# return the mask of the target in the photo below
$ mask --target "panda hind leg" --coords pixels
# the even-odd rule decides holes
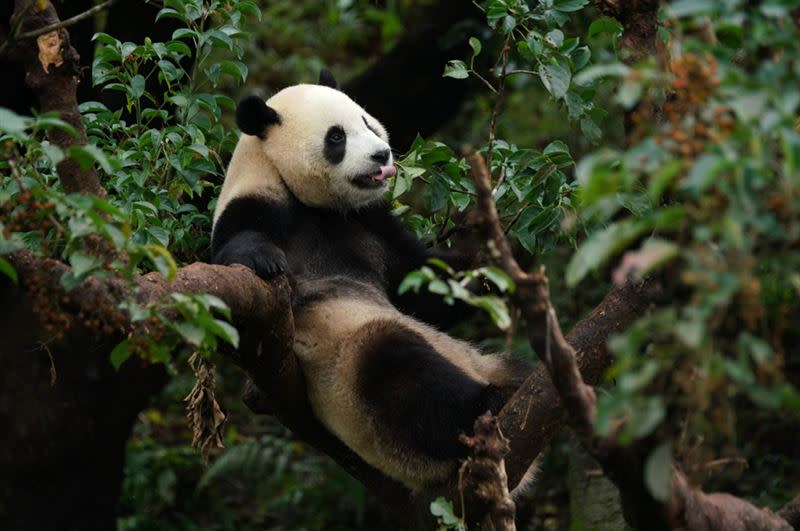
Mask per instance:
[[[459,433],[472,434],[475,419],[487,410],[497,412],[503,404],[502,396],[496,387],[475,380],[442,355],[420,334],[407,326],[388,320],[377,320],[365,325],[358,333],[355,373],[359,397],[387,431],[386,435],[411,449],[436,460],[447,460],[466,456],[466,448],[459,440]]]

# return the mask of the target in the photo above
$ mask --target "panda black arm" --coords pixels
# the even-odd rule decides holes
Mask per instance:
[[[439,258],[456,270],[462,270],[471,266],[471,260],[455,253],[445,252],[426,248],[411,234],[391,212],[387,204],[379,203],[362,212],[363,222],[380,236],[386,246],[387,254],[386,264],[387,268],[388,294],[392,303],[402,312],[435,326],[446,329],[471,316],[475,310],[472,306],[457,300],[451,305],[447,304],[442,296],[431,292],[424,288],[415,293],[412,289],[399,296],[398,287],[408,273],[421,267],[431,258]]]
[[[232,200],[224,209],[214,226],[212,238],[212,263],[225,265],[240,264],[253,269],[261,278],[268,279],[287,270],[286,257],[281,247],[286,245],[288,227],[291,220],[291,210],[290,206],[256,197],[244,197]]]

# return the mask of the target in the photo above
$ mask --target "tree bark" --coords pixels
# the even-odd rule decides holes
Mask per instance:
[[[77,130],[76,138],[63,130],[55,128],[49,130],[48,135],[51,142],[65,151],[72,145],[87,145],[87,136],[77,104],[77,88],[80,75],[80,57],[70,43],[69,33],[64,27],[33,39],[24,39],[13,42],[13,54],[24,66],[26,83],[38,97],[40,112],[58,111],[60,118]],[[105,192],[93,167],[81,169],[77,161],[67,156],[57,167],[62,185],[67,193],[83,192],[105,197]],[[16,0],[14,17],[22,17],[21,31],[28,32],[59,22],[58,16],[52,4],[48,1],[41,7],[40,3],[27,0]]]

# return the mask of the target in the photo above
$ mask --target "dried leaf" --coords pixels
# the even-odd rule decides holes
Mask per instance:
[[[227,418],[216,399],[215,394],[216,381],[214,364],[195,351],[189,359],[189,364],[196,376],[196,382],[189,394],[185,397],[187,417],[193,433],[192,446],[199,449],[206,460],[212,444],[219,448],[224,447],[222,436],[225,422]]]

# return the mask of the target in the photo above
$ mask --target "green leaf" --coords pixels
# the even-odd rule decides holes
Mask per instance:
[[[647,220],[640,220],[627,219],[614,223],[602,230],[591,235],[578,249],[568,264],[566,271],[566,281],[569,287],[573,287],[585,277],[591,271],[597,268],[625,248],[636,238],[651,227],[651,222]]]
[[[425,205],[428,210],[435,212],[444,208],[448,203],[450,195],[450,188],[445,178],[438,174],[432,176],[430,184],[425,190]]]
[[[681,18],[711,12],[714,6],[714,0],[677,0],[670,3],[667,8],[672,17]]]
[[[466,65],[463,61],[457,60],[452,60],[446,65],[443,77],[451,77],[457,79],[466,79],[469,75]]]
[[[456,529],[464,529],[463,524],[459,518],[455,515],[452,502],[443,497],[439,497],[432,501],[429,508],[430,512],[433,516],[436,516],[440,523],[452,528],[455,526]]]
[[[660,501],[665,502],[669,499],[672,481],[672,461],[671,446],[669,442],[660,444],[650,455],[645,464],[645,483],[652,496]]]
[[[68,148],[68,155],[77,162],[83,170],[88,169],[94,162],[98,163],[105,173],[111,173],[113,169],[111,164],[103,151],[95,145],[89,144],[85,145],[73,145]]]
[[[0,272],[9,278],[14,284],[18,284],[18,276],[16,271],[14,267],[5,259],[0,256]]]
[[[612,63],[614,64],[600,65],[595,65],[587,68],[575,76],[574,82],[578,85],[585,85],[598,79],[606,77],[623,77],[627,76],[631,68],[621,63]]]
[[[427,275],[423,271],[417,270],[419,271],[413,271],[407,274],[398,287],[398,294],[401,295],[410,290],[418,292],[421,287],[428,279]]]
[[[556,99],[562,99],[566,94],[570,84],[571,76],[570,70],[559,63],[541,64],[539,70],[539,76],[543,84],[550,94]]]
[[[591,52],[588,46],[581,46],[572,51],[570,55],[573,65],[573,70],[578,71],[587,65],[591,57]]]
[[[543,153],[547,155],[553,154],[564,153],[568,155],[570,154],[569,148],[563,141],[559,140],[555,140],[550,143],[544,148]]]
[[[553,4],[553,8],[558,11],[565,12],[573,12],[581,10],[584,6],[588,4],[588,0],[554,0]]]
[[[75,252],[68,256],[69,262],[76,277],[83,277],[92,271],[102,266],[102,262],[97,256],[86,254],[79,252]]]
[[[661,397],[648,397],[643,400],[634,409],[628,425],[625,427],[631,429],[635,438],[640,439],[649,435],[661,424],[666,415],[666,410],[662,401]]]
[[[562,31],[558,29],[554,29],[546,34],[545,41],[556,48],[560,48],[564,41],[564,35]]]
[[[588,36],[590,37],[602,33],[610,33],[616,35],[620,34],[623,30],[623,25],[614,19],[609,17],[604,16],[593,21],[588,30]]]
[[[137,74],[131,79],[130,86],[130,92],[133,97],[138,100],[144,95],[145,91],[145,79],[141,74]]]
[[[681,184],[681,189],[687,191],[696,197],[700,196],[714,181],[717,173],[725,167],[725,161],[719,155],[707,153],[701,156],[693,165],[687,176]]]
[[[241,83],[242,83],[246,80],[248,73],[248,67],[241,61],[226,60],[221,62],[221,70],[228,74]]]
[[[492,282],[503,292],[508,292],[513,293],[515,290],[515,283],[503,270],[495,266],[491,266],[482,270],[483,275]]]
[[[125,340],[116,345],[112,351],[110,355],[110,361],[113,367],[118,370],[125,361],[131,357],[132,353],[128,340]]]
[[[153,244],[143,245],[145,252],[156,268],[168,281],[172,280],[177,270],[177,265],[174,259],[168,250],[164,246]],[[157,227],[150,227],[147,232],[151,232],[155,229],[164,230]]]
[[[0,131],[4,131],[10,133],[20,133],[25,131],[31,124],[32,119],[21,116],[6,108],[0,107]]]
[[[219,319],[215,319],[213,322],[213,326],[208,326],[214,334],[223,339],[235,348],[238,348],[239,342],[239,334],[237,329],[228,323]]]
[[[589,141],[595,144],[599,142],[602,136],[602,132],[592,119],[588,118],[583,118],[580,122],[581,131]]]
[[[485,310],[489,314],[496,326],[502,330],[507,330],[511,324],[511,320],[505,300],[499,297],[489,296],[476,297],[469,303],[476,305]]]
[[[206,335],[206,330],[190,322],[177,322],[172,324],[172,328],[188,343],[194,346],[201,347]]]
[[[472,48],[473,52],[472,56],[473,58],[479,55],[482,49],[482,45],[480,40],[474,37],[470,37],[469,42],[470,47]]]

